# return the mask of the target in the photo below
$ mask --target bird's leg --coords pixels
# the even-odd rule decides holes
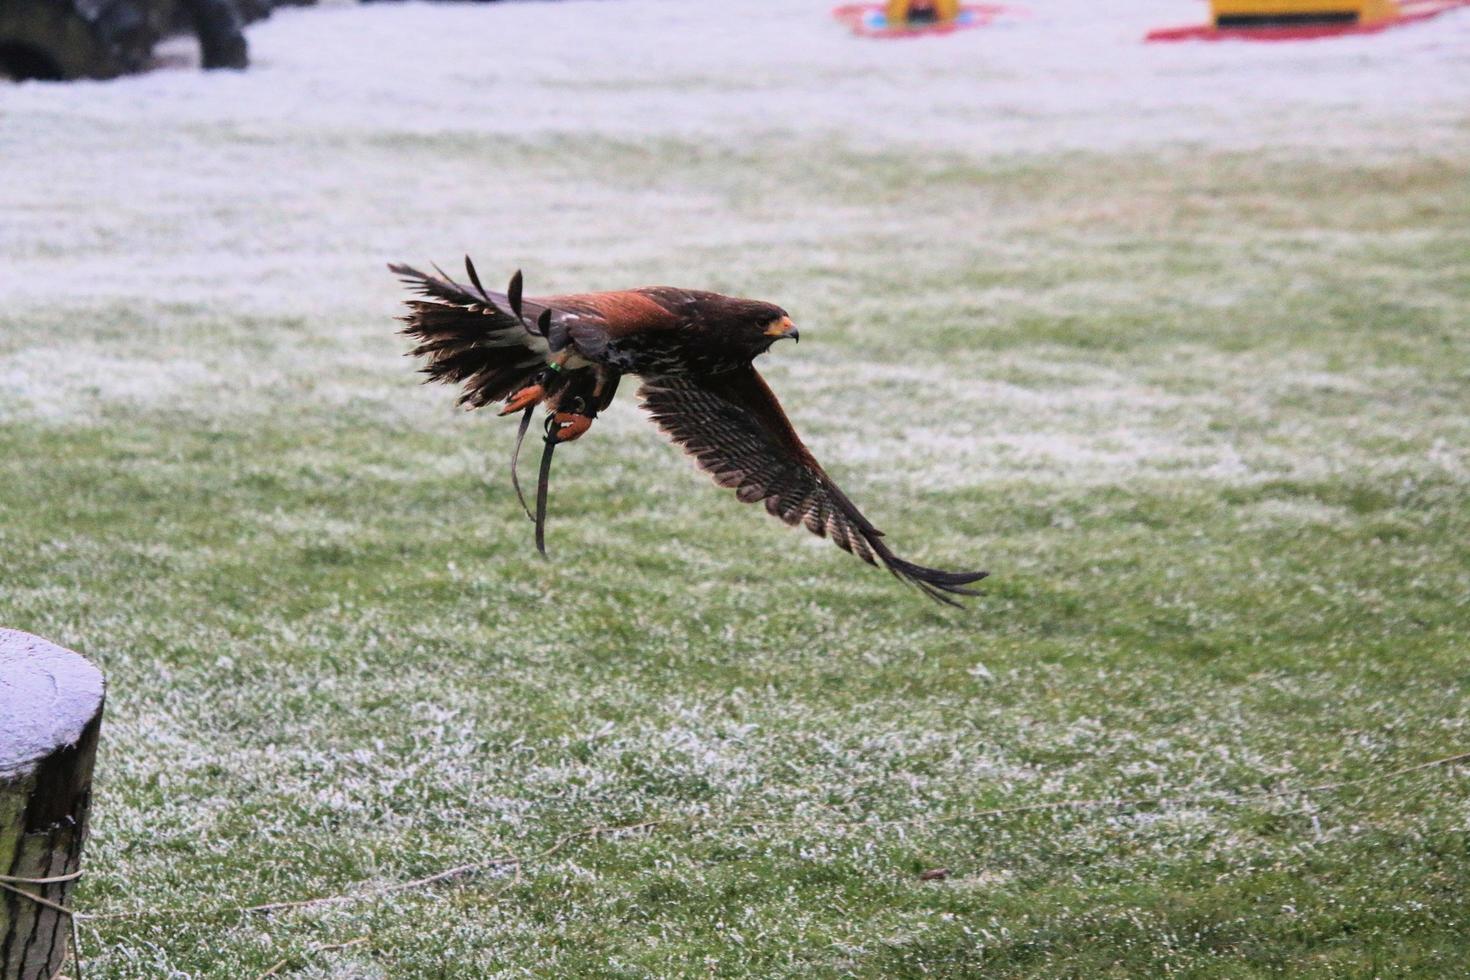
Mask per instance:
[[[592,395],[592,402],[594,406],[602,406],[604,397],[610,377],[610,370],[604,365],[596,363],[593,367],[595,382]]]
[[[588,430],[596,416],[601,397],[606,390],[609,374],[603,366],[596,365],[591,368],[556,374],[559,384],[545,397],[548,410],[544,448],[539,470],[534,515],[536,548],[545,556],[545,531],[550,468],[555,446],[562,443],[574,441]],[[558,359],[563,366],[568,356],[564,355]]]
[[[533,382],[512,394],[498,414],[502,416],[509,415],[540,403],[547,397],[553,376],[562,372],[571,354],[571,349],[563,351],[549,362],[546,370],[542,371]]]
[[[588,386],[585,372],[568,386],[568,390],[557,401],[548,428],[548,435],[553,437],[559,442],[572,442],[587,432],[597,415],[599,406],[608,381],[608,371],[603,365],[594,365],[590,370],[592,385]]]

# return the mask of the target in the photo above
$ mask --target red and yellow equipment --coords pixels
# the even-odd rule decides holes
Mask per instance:
[[[942,24],[953,23],[958,18],[960,11],[960,0],[887,0],[885,11],[887,24],[891,27],[896,27],[914,24]]]
[[[1149,32],[1145,39],[1151,42],[1240,40],[1245,41],[1283,42],[1373,34],[1404,25],[1420,23],[1452,10],[1470,7],[1470,0],[1211,0],[1212,23],[1198,26],[1161,28]]]
[[[1216,28],[1276,27],[1316,24],[1345,24],[1368,25],[1392,20],[1400,16],[1398,0],[1211,0],[1212,21]]]
[[[915,38],[941,36],[989,25],[1001,18],[1018,13],[1016,9],[994,3],[964,2],[960,0],[885,0],[881,2],[844,3],[832,10],[833,16],[850,27],[856,36],[876,39]]]

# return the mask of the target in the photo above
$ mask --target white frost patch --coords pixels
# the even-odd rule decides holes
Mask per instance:
[[[827,363],[803,362],[781,367],[771,382],[776,391],[795,389],[803,400],[791,411],[799,427],[810,420],[812,450],[831,466],[850,467],[866,480],[925,489],[975,486],[1000,480],[1077,485],[1121,484],[1142,479],[1201,478],[1224,483],[1250,483],[1268,479],[1337,477],[1345,473],[1417,472],[1438,478],[1465,479],[1467,454],[1456,448],[1470,439],[1470,420],[1442,405],[1431,412],[1426,403],[1412,415],[1416,438],[1433,439],[1430,451],[1409,443],[1397,451],[1363,448],[1372,441],[1397,439],[1405,432],[1405,411],[1396,407],[1414,378],[1399,368],[1354,367],[1352,374],[1328,372],[1316,367],[1321,355],[1231,354],[1181,347],[1171,355],[1169,388],[1148,381],[1158,366],[1147,360],[1131,371],[1080,360],[1077,354],[1041,349],[994,358],[973,372],[1018,373],[1037,380],[1029,385],[975,376],[961,363],[926,370],[875,362],[845,363],[838,373]],[[1347,419],[1281,411],[1282,401],[1322,392],[1350,392],[1367,406]],[[824,419],[861,420],[823,426]]]
[[[0,388],[6,395],[0,402],[0,422],[16,414],[55,422],[87,415],[90,409],[100,404],[119,404],[135,407],[150,407],[168,404],[190,388],[208,382],[214,374],[203,365],[187,358],[129,357],[77,348],[33,347],[0,357]]]
[[[77,111],[98,119],[137,118],[143,125],[227,121],[247,127],[353,128],[500,133],[598,132],[618,136],[694,136],[740,144],[752,134],[796,129],[992,152],[1136,147],[1175,142],[1240,147],[1285,143],[1311,149],[1370,145],[1398,152],[1410,124],[1416,149],[1465,137],[1459,127],[1469,101],[1470,10],[1376,35],[1294,44],[1143,44],[1150,28],[1202,22],[1208,16],[1203,4],[1158,0],[1113,4],[1068,0],[1021,4],[1027,11],[986,29],[904,43],[855,39],[829,16],[829,4],[729,0],[716,4],[674,4],[666,0],[570,1],[554,4],[398,4],[287,10],[249,30],[254,66],[247,72],[199,76],[190,63],[119,82],[62,86],[27,84],[5,92],[12,123],[34,112]],[[193,45],[179,43],[168,53],[186,62]]]
[[[1251,505],[1243,515],[1242,528],[1254,530],[1281,527],[1325,526],[1340,523],[1348,514],[1345,508],[1334,506],[1309,498],[1262,500]]]

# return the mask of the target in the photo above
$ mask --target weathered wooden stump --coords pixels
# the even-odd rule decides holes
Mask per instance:
[[[65,959],[71,925],[66,911],[81,865],[81,853],[87,831],[92,772],[104,700],[103,677],[96,667],[79,655],[24,632],[0,628],[0,980],[49,980],[59,972]]]

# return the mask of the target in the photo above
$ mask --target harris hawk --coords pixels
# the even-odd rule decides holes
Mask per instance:
[[[550,463],[555,446],[580,438],[611,402],[624,373],[640,378],[639,400],[658,427],[724,487],[732,488],[743,503],[763,503],[767,511],[790,525],[800,524],[872,565],[880,565],[941,603],[958,605],[953,597],[979,594],[969,587],[988,573],[942,571],[895,556],[878,530],[831,479],[803,443],[752,361],[781,339],[800,340],[788,313],[774,304],[702,291],[660,286],[605,292],[536,297],[523,296],[519,270],[504,293],[485,290],[469,257],[465,258],[467,286],[436,269],[437,277],[397,263],[389,266],[418,296],[409,300],[403,332],[416,343],[409,355],[422,358],[427,380],[461,386],[460,404],[473,409],[504,400],[500,415],[520,414],[519,430],[511,462],[512,481],[529,517],[516,472],[519,451],[537,405],[544,406],[547,418],[534,513],[536,546],[542,554]]]

